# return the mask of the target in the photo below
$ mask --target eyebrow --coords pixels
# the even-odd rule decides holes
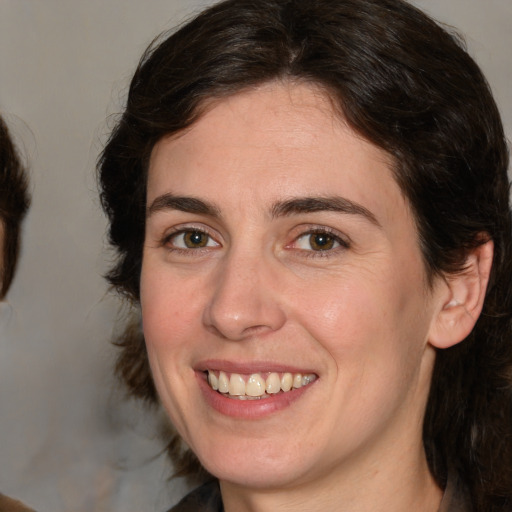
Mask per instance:
[[[339,196],[331,196],[329,197],[307,197],[293,198],[286,200],[277,202],[272,206],[270,211],[273,218],[326,211],[336,212],[361,216],[376,226],[381,227],[380,223],[372,212],[360,204]],[[168,210],[175,210],[218,218],[221,216],[220,209],[217,205],[191,196],[177,196],[170,193],[166,193],[156,198],[147,209],[147,215],[148,217],[157,212]]]
[[[271,210],[272,217],[279,217],[305,213],[312,213],[324,211],[329,211],[361,216],[376,226],[381,228],[381,225],[374,214],[369,210],[360,204],[339,196],[332,196],[328,197],[314,197],[294,198],[280,202],[274,204]]]
[[[157,212],[168,210],[176,210],[196,214],[205,215],[213,217],[220,217],[220,209],[215,205],[200,199],[188,196],[176,196],[170,193],[168,193],[157,197],[147,209],[147,215],[148,217]]]

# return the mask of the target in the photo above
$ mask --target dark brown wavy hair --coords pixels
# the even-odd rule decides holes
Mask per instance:
[[[3,244],[0,238],[0,300],[4,297],[8,290],[13,279],[17,264],[20,247],[20,239],[21,223],[29,207],[28,187],[26,173],[11,139],[8,128],[0,117],[0,221],[4,231]]]
[[[450,470],[458,473],[467,487],[475,510],[510,512],[512,505],[512,244],[511,214],[509,205],[508,150],[500,116],[486,80],[458,37],[403,0],[227,0],[208,8],[174,33],[161,35],[145,52],[132,80],[126,106],[100,158],[98,166],[102,203],[110,222],[109,239],[118,256],[107,278],[111,284],[137,306],[144,234],[148,161],[155,143],[164,136],[185,129],[199,118],[207,99],[225,97],[268,81],[287,80],[320,85],[355,131],[393,157],[395,178],[414,211],[424,263],[430,278],[463,270],[467,252],[490,237],[495,247],[493,266],[483,311],[472,333],[460,344],[438,351],[424,425],[424,444],[431,471],[442,487]],[[157,404],[142,332],[133,326],[118,342],[121,350],[116,368],[132,395]],[[191,474],[199,468],[194,456],[185,450],[180,460],[178,438],[174,436],[169,444],[180,474]]]

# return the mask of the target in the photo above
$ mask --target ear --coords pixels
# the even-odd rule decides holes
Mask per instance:
[[[494,248],[493,242],[490,240],[471,251],[467,257],[464,272],[446,276],[439,292],[439,308],[431,324],[428,341],[434,347],[444,349],[452,346],[464,340],[472,330],[482,310],[492,265]]]

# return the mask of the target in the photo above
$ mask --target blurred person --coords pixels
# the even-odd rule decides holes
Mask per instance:
[[[26,174],[10,136],[7,126],[0,116],[0,302],[4,301],[13,279],[17,265],[20,247],[21,224],[29,206],[28,183]],[[20,502],[12,499],[0,493],[0,512],[22,512],[31,510]]]

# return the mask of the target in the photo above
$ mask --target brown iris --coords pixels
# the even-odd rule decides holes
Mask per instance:
[[[187,248],[201,248],[206,246],[208,242],[208,235],[200,231],[190,231],[184,233],[183,238],[184,243]]]
[[[325,233],[313,233],[309,235],[309,242],[312,249],[316,251],[321,251],[328,250],[332,249],[335,243],[335,239],[331,236]]]

